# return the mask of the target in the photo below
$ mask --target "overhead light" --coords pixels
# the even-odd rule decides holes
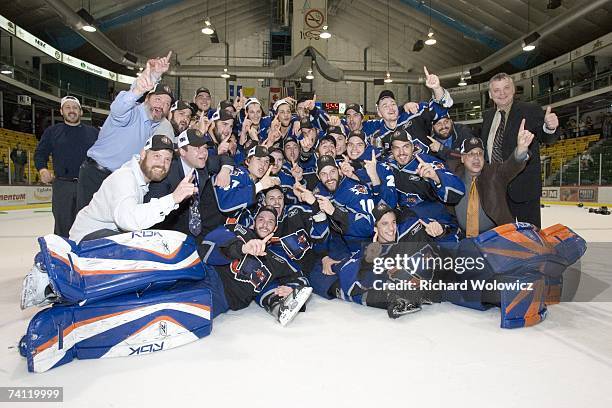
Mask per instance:
[[[386,76],[384,80],[384,83],[392,83],[393,81],[393,79],[391,77],[390,72],[387,71]]]
[[[264,82],[264,78],[258,78],[257,81],[260,82]]]
[[[201,31],[203,34],[210,35],[214,34],[214,32],[215,32],[209,19],[210,18],[206,18],[204,22],[205,26],[203,27]]]
[[[314,79],[314,75],[313,74],[312,69],[310,69],[306,72],[308,72],[306,76],[304,77],[309,80],[313,80]]]
[[[329,26],[325,25],[323,27],[323,33],[322,31],[319,35],[319,37],[323,39],[328,39],[332,37],[331,33],[327,31]]]
[[[535,45],[531,44],[525,44],[522,49],[523,49],[523,51],[529,52],[534,50],[536,48]]]
[[[466,82],[464,77],[462,75],[458,84],[458,86],[466,86],[467,84],[467,82]]]
[[[5,75],[9,75],[13,73],[13,72],[10,68],[6,67],[2,67],[0,70],[0,73]]]
[[[228,70],[229,69],[225,68],[224,67],[223,72],[221,75],[222,78],[226,79],[230,78],[230,73],[229,75]]]
[[[474,105],[473,108],[476,109],[481,108],[481,105]]]
[[[434,33],[431,27],[427,35],[428,37],[424,42],[425,44],[430,46],[436,44],[437,41],[436,40],[434,37]]]
[[[81,29],[87,32],[96,32],[97,30],[95,26],[96,22],[93,16],[90,15],[88,11],[83,8],[82,8],[77,11],[77,15],[82,19],[83,24],[81,27]]]

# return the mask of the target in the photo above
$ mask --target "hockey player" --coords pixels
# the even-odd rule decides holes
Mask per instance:
[[[270,282],[276,282],[280,285],[261,299],[260,304],[284,326],[292,319],[302,307],[312,292],[312,288],[303,286],[302,276],[283,257],[279,256],[268,248],[269,242],[277,228],[277,214],[275,209],[266,205],[259,210],[255,219],[253,229],[245,228],[237,224],[234,231],[235,237],[220,245],[220,250],[226,257],[233,261],[228,265],[215,267],[218,275],[208,274],[213,288],[213,300],[218,312],[223,312],[229,309],[234,310],[239,310],[247,307],[256,296],[263,291]],[[218,295],[215,299],[215,291]]]
[[[445,168],[443,164],[432,157],[422,153],[416,154],[412,137],[405,129],[394,131],[391,137],[391,156],[389,163],[395,177],[395,184],[397,189],[399,207],[402,211],[401,219],[405,218],[408,209],[416,213],[419,218],[437,220],[451,228],[456,232],[456,222],[446,209],[444,204],[455,205],[465,193],[465,187],[461,179]],[[439,237],[456,243],[458,239],[455,232]]]
[[[318,249],[327,251],[335,259],[345,256],[348,252],[357,250],[363,240],[369,239],[373,234],[373,222],[371,211],[374,206],[373,197],[371,192],[367,185],[346,177],[342,178],[334,158],[330,156],[321,156],[317,162],[317,171],[320,182],[314,191],[320,208],[327,214],[330,223],[331,233],[325,247]]]
[[[201,116],[205,116],[210,120],[215,112],[215,110],[212,106],[212,99],[211,94],[208,88],[204,87],[201,87],[196,90],[194,97],[194,103],[197,108],[197,115],[201,117]]]
[[[309,119],[318,130],[324,131],[328,128],[329,116],[325,110],[316,106],[316,93],[313,97],[313,99],[301,98],[297,101],[296,108],[296,120],[299,121],[305,118]]]
[[[374,228],[375,233],[372,242],[341,260],[334,260],[329,257],[323,258],[322,262],[313,269],[310,278],[314,291],[321,296],[328,299],[337,298],[369,306],[386,309],[390,318],[396,318],[409,313],[420,311],[422,303],[429,303],[433,300],[440,300],[433,294],[420,290],[417,284],[420,279],[432,280],[433,272],[422,263],[405,263],[415,267],[411,270],[406,270],[395,264],[391,267],[383,267],[385,259],[396,259],[396,255],[412,259],[431,257],[438,253],[438,249],[430,237],[440,233],[443,227],[435,221],[427,223],[413,216],[398,224],[395,211],[384,203],[380,203],[372,211],[376,222]],[[391,285],[409,287],[398,290],[391,289]],[[406,282],[412,282],[412,289]]]
[[[280,181],[278,177],[271,176],[270,158],[268,148],[259,145],[252,148],[249,152],[244,166],[236,166],[231,175],[230,185],[223,188],[216,186],[214,190],[220,210],[230,217],[237,215],[238,211],[257,205],[257,194],[275,185],[280,185]]]
[[[348,139],[348,145],[347,154],[344,161],[340,163],[340,169],[344,176],[357,180],[368,185],[372,190],[375,205],[383,201],[393,208],[397,206],[398,201],[394,175],[392,170],[386,163],[377,161],[376,152],[372,147],[366,148],[365,134],[362,131],[358,130],[350,133]]]

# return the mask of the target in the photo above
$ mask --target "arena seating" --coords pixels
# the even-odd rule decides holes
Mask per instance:
[[[30,166],[32,177],[32,182],[38,181],[38,174],[34,162],[33,156],[38,142],[34,134],[27,133],[1,128],[0,129],[0,161],[3,155],[6,155],[6,160],[5,164],[8,168],[8,163],[10,160],[10,153],[12,149],[16,147],[17,143],[21,144],[22,148],[30,153]],[[52,169],[52,160],[50,159],[48,164],[50,169]],[[28,173],[28,169],[26,168],[24,173],[26,178]]]

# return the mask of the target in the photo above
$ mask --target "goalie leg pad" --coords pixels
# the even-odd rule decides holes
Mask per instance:
[[[500,291],[501,305],[501,328],[516,328],[532,326],[539,323],[545,319],[547,314],[547,309],[545,303],[545,278],[540,275],[531,274],[518,277],[506,276],[502,280],[509,284],[517,284],[515,288],[510,289],[508,284],[505,289]]]
[[[66,303],[84,303],[97,301],[126,293],[170,287],[176,280],[199,280],[205,278],[204,268],[197,253],[194,239],[178,232],[149,230],[122,234],[102,239],[84,242],[81,246],[77,246],[69,241],[54,235],[48,235],[39,239],[44,270],[48,273],[54,292]]]
[[[138,355],[160,351],[180,346],[209,335],[212,329],[212,300],[211,291],[201,282],[179,282],[169,290],[149,292],[142,296],[131,294],[124,295],[86,306],[57,304],[38,313],[31,319],[26,333],[20,343],[20,353],[27,358],[29,372],[42,372],[67,363],[75,358],[88,359]]]

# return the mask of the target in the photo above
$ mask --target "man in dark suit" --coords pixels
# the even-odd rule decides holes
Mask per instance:
[[[466,193],[456,206],[450,207],[451,212],[455,214],[459,225],[467,238],[478,236],[481,233],[503,224],[514,222],[514,218],[511,213],[505,198],[507,193],[508,184],[524,169],[529,158],[528,149],[535,135],[524,128],[525,121],[523,118],[516,140],[516,147],[508,159],[500,163],[488,163],[484,160],[485,150],[482,140],[476,137],[464,140],[461,147],[461,164],[451,160],[449,166],[456,175],[462,179],[466,187]],[[452,164],[458,163],[457,168]]]
[[[487,161],[492,163],[504,161],[512,154],[517,145],[517,140],[515,136],[518,132],[522,119],[525,119],[525,128],[536,136],[529,150],[530,158],[525,169],[511,182],[508,188],[508,203],[511,213],[519,221],[528,222],[537,226],[541,226],[540,208],[541,182],[541,166],[539,148],[539,143],[551,143],[558,138],[558,130],[559,122],[557,116],[548,107],[544,113],[538,105],[514,100],[515,89],[512,78],[503,72],[492,77],[489,82],[489,95],[497,107],[485,111],[483,118],[482,135]]]
[[[209,147],[215,147],[214,142],[206,135],[202,135],[197,129],[187,129],[177,137],[178,153],[172,161],[167,177],[163,181],[150,183],[148,193],[145,197],[145,203],[152,198],[162,197],[170,193],[183,179],[188,178],[198,187],[198,194],[180,203],[179,208],[174,211],[161,222],[151,228],[173,230],[194,236],[198,244],[208,232],[225,223],[225,218],[219,210],[213,189],[215,184],[222,187],[228,186],[234,162],[226,153],[221,151],[216,155],[209,156]],[[213,174],[217,174],[214,180],[212,178]]]

